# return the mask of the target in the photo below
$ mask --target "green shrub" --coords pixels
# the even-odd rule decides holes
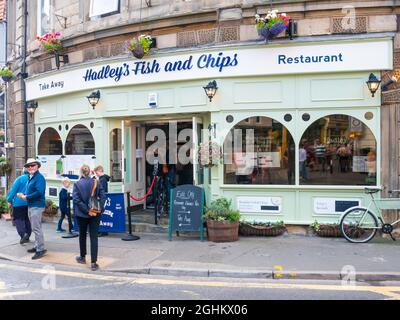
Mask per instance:
[[[235,210],[231,207],[232,203],[232,200],[228,200],[227,198],[221,197],[211,202],[211,203],[206,209],[206,213],[205,218],[208,219],[218,221],[231,221],[233,222],[240,221],[240,212],[236,210]]]
[[[8,213],[9,212],[8,203],[6,197],[0,196],[0,214],[4,213]]]

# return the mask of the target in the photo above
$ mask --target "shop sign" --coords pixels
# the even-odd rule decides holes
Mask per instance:
[[[241,196],[236,198],[237,202],[237,208],[240,212],[255,213],[282,213],[282,197],[249,197]]]
[[[125,216],[124,193],[108,193],[106,199],[105,210],[101,217],[100,226],[99,232],[105,232],[122,233],[126,231],[125,224]]]
[[[341,199],[335,198],[314,198],[314,214],[342,214],[348,209],[352,207],[361,205],[361,199],[353,199],[345,198]]]
[[[150,57],[140,60],[128,59],[124,61],[93,65],[88,68],[68,69],[63,72],[58,71],[48,76],[37,76],[27,80],[27,99],[30,100],[72,92],[109,87],[144,84],[148,83],[205,79],[229,77],[258,76],[331,72],[371,71],[378,70],[389,70],[393,68],[392,49],[392,40],[377,40],[352,43],[307,45],[280,47],[261,46],[257,48],[238,48],[234,50],[226,50],[202,52],[176,55]]]

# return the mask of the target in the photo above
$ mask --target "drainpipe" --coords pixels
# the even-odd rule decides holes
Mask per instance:
[[[25,0],[23,9],[24,13],[23,14],[24,18],[23,20],[24,26],[23,43],[22,56],[21,79],[22,100],[24,113],[24,144],[25,162],[28,158],[28,116],[26,108],[26,90],[25,77],[27,68],[26,64],[27,50],[27,40],[28,34],[27,36],[28,13],[28,0]]]

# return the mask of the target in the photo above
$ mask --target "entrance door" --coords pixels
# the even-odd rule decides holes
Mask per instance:
[[[196,186],[203,186],[204,184],[204,169],[200,165],[197,157],[199,145],[202,141],[203,140],[202,133],[203,126],[202,119],[198,117],[193,117],[193,142],[194,146],[193,151],[193,184]]]
[[[130,121],[131,122],[125,122],[124,129],[124,181],[125,191],[130,191],[132,196],[136,198],[142,198],[146,193],[146,183],[145,170],[146,166],[145,151],[145,128],[138,123]],[[134,202],[133,205],[142,205],[146,208],[146,200],[141,202]]]

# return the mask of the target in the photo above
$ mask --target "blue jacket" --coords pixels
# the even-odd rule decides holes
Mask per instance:
[[[68,194],[68,190],[64,188],[63,187],[59,193],[59,207],[61,212],[63,213],[67,213],[68,211],[68,201],[70,201],[69,195]]]
[[[18,197],[17,196],[18,193],[22,193],[25,194],[26,192],[27,184],[29,180],[29,174],[23,174],[15,180],[11,189],[7,197],[7,203],[11,203],[12,207],[19,207],[28,206],[28,203]]]
[[[27,186],[26,196],[28,200],[28,207],[33,208],[45,208],[45,203],[46,181],[43,175],[38,171],[33,175],[33,177],[29,179]]]
[[[89,203],[91,198],[91,194],[94,182],[93,178],[87,177],[81,179],[73,185],[73,199],[74,213],[77,217],[86,218],[92,218],[88,215],[89,207]],[[104,212],[104,207],[106,200],[106,196],[104,190],[99,182],[96,189],[95,196],[101,197],[100,198],[101,211]]]

